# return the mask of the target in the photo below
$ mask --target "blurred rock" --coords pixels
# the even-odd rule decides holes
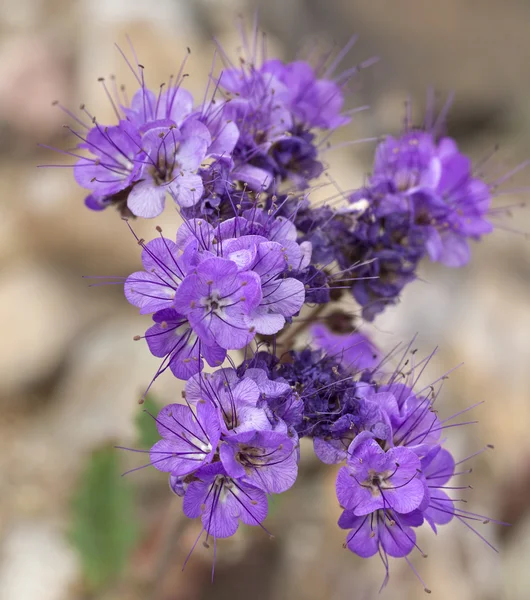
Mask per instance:
[[[28,253],[39,255],[70,270],[74,277],[89,276],[127,276],[141,267],[141,251],[127,224],[115,210],[109,209],[103,213],[88,210],[82,201],[87,194],[75,185],[72,168],[40,168],[22,183],[22,203],[18,208],[19,220],[23,221],[25,235],[16,237],[18,243],[24,242]],[[174,202],[168,197],[165,212],[154,220],[131,220],[130,224],[139,237],[150,239],[159,235],[154,228],[162,225],[168,237],[173,237],[181,220],[176,210]],[[56,157],[47,156],[41,163],[56,161]],[[0,259],[3,247],[0,239]],[[9,246],[4,252],[9,252]]]
[[[0,397],[16,404],[18,394],[29,387],[34,386],[47,377],[58,367],[68,344],[80,326],[79,315],[69,289],[65,288],[62,282],[50,267],[33,261],[14,262],[1,272],[0,281],[0,327],[9,342],[3,346],[0,356]]]
[[[504,577],[502,591],[502,596],[503,600],[522,600],[528,597],[528,590],[530,590],[530,571],[528,568],[528,558],[530,555],[530,516],[528,516],[524,522],[519,524],[515,533],[513,542],[509,548],[503,553],[502,560],[504,572]]]
[[[3,559],[0,568],[0,600],[71,600],[71,588],[79,577],[79,567],[76,554],[64,539],[61,526],[48,520],[20,520],[12,522],[3,538],[1,547]]]
[[[7,129],[0,150],[21,150],[24,143],[29,147],[28,141],[36,138],[45,139],[64,119],[59,111],[50,111],[50,105],[58,97],[67,100],[67,83],[61,57],[56,48],[48,42],[44,36],[30,32],[23,34],[4,36],[0,41],[0,125]]]
[[[130,441],[134,446],[135,432],[133,417],[142,410],[138,402],[155,374],[161,361],[151,356],[144,341],[133,342],[133,336],[142,332],[149,323],[149,317],[116,317],[104,320],[86,331],[70,355],[64,378],[56,390],[56,402],[44,418],[46,425],[34,423],[36,427],[52,440],[61,440],[53,450],[61,454],[63,448],[68,447],[68,454],[62,457],[62,472],[74,472],[82,458],[99,444],[112,441],[122,444]],[[183,384],[168,372],[157,380],[153,388],[154,395],[165,403],[179,401]]]

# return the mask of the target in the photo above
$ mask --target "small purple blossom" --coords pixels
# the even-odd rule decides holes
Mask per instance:
[[[184,497],[183,508],[184,514],[189,518],[201,517],[203,527],[209,535],[215,538],[225,538],[234,535],[238,528],[240,522],[249,525],[259,525],[265,520],[268,510],[268,504],[266,494],[261,490],[241,481],[231,478],[225,471],[222,464],[218,462],[204,467],[194,474],[194,479],[188,486]]]
[[[200,122],[188,119],[180,129],[176,125],[163,122],[149,129],[142,138],[142,146],[145,156],[137,177],[138,181],[129,194],[127,205],[134,215],[146,218],[154,218],[163,212],[166,195],[168,192],[179,206],[188,207],[195,205],[200,200],[203,190],[202,180],[197,171],[206,154],[211,142],[211,138],[207,128]]]
[[[176,378],[186,380],[203,369],[203,357],[210,366],[221,366],[226,356],[226,350],[214,343],[207,345],[201,344],[196,334],[193,330],[187,318],[181,315],[173,309],[164,309],[153,314],[154,325],[147,330],[145,336],[150,352],[156,357],[165,359],[157,375],[168,367]]]
[[[341,529],[350,529],[346,539],[346,545],[349,550],[361,557],[368,558],[379,552],[384,556],[389,556],[399,558],[407,556],[414,548],[416,544],[416,536],[414,530],[405,524],[403,516],[388,510],[378,510],[368,515],[357,516],[354,510],[344,510],[339,519],[338,524]]]
[[[293,440],[284,434],[272,431],[246,431],[246,432],[224,436],[224,442],[220,448],[220,457],[225,470],[230,476],[248,483],[267,493],[282,493],[293,485],[297,476],[297,467],[298,457]]]
[[[421,475],[419,458],[413,451],[402,447],[392,448],[385,452],[369,433],[358,434],[348,451],[347,465],[339,470],[336,483],[338,500],[344,508],[353,510],[354,514],[358,516],[366,515],[380,509],[389,508],[399,513],[408,513],[419,507],[425,495],[426,487]]]
[[[170,78],[168,88],[156,94],[147,88],[144,82],[143,67],[138,64],[136,72],[122,53],[141,87],[133,96],[130,103],[114,84],[110,90],[101,78],[102,84],[118,119],[118,124],[109,126],[100,124],[82,105],[84,115],[79,118],[63,108],[86,132],[70,129],[79,141],[78,148],[90,152],[87,158],[71,152],[78,160],[74,170],[76,179],[80,185],[92,192],[86,199],[86,205],[95,210],[101,210],[112,204],[117,205],[123,214],[152,218],[158,215],[163,211],[166,193],[170,194],[179,206],[190,207],[199,202],[203,191],[202,179],[197,171],[206,156],[215,156],[216,148],[208,127],[192,116],[193,99],[190,93],[181,87],[182,77]],[[83,121],[83,116],[90,118],[91,126]]]
[[[147,314],[156,312],[160,310],[173,307],[173,303],[177,287],[185,276],[187,267],[176,244],[171,240],[162,236],[152,240],[143,246],[142,257],[143,271],[136,272],[129,276],[125,282],[124,288],[125,296],[130,303],[140,308],[140,314]]]
[[[194,472],[202,466],[210,462],[215,454],[220,437],[220,429],[216,414],[212,407],[205,404],[196,407],[196,414],[190,406],[176,404],[172,404],[165,407],[160,411],[156,420],[157,429],[162,438],[150,450],[151,464],[161,471],[168,472],[173,476],[181,477]]]
[[[260,391],[256,383],[250,379],[240,379],[234,369],[227,368],[216,370],[213,374],[203,373],[196,375],[189,379],[186,385],[186,400],[195,405],[202,402],[209,402],[216,408],[222,430],[224,435],[273,429],[267,414],[263,407],[259,405]]]
[[[431,260],[441,262],[447,266],[460,267],[469,261],[468,239],[476,239],[492,231],[492,226],[486,218],[491,203],[491,194],[487,185],[473,175],[471,160],[460,152],[455,141],[447,137],[439,137],[435,131],[423,130],[406,131],[400,138],[389,137],[377,147],[371,181],[378,184],[383,181],[389,185],[391,194],[400,200],[403,209],[410,214],[412,220],[425,230],[427,251]]]
[[[252,298],[260,297],[258,303],[247,303],[244,308],[247,331],[270,335],[280,331],[288,319],[299,312],[305,300],[305,292],[304,285],[293,277],[285,277],[292,270],[306,265],[309,259],[311,249],[307,245],[299,246],[295,240],[269,241],[265,236],[249,233],[255,230],[274,238],[292,237],[291,229],[287,234],[284,220],[273,221],[267,228],[241,217],[223,222],[216,228],[201,220],[191,220],[182,225],[177,234],[177,244],[183,249],[194,240],[198,245],[196,256],[206,264],[224,264],[228,270],[228,260],[241,274],[248,273],[248,277],[259,277],[260,292]],[[177,303],[182,292],[178,292],[176,299]],[[253,336],[245,337],[246,344]],[[213,262],[215,256],[219,257],[217,263]],[[204,271],[204,265],[197,268]],[[183,285],[186,290],[189,283]],[[248,284],[242,283],[241,288]]]
[[[75,179],[81,187],[91,190],[94,198],[111,197],[130,186],[137,178],[143,154],[140,133],[127,121],[122,121],[116,126],[106,127],[96,124],[88,133],[79,145],[81,149],[88,150],[94,157],[80,159],[74,169]]]
[[[354,368],[358,370],[375,367],[381,359],[380,353],[368,337],[359,332],[354,332],[346,335],[334,334],[324,324],[314,324],[311,329],[311,333],[314,342],[317,347],[323,350],[328,354],[336,357],[346,368]]]
[[[216,344],[226,349],[241,349],[250,342],[256,333],[251,323],[251,314],[260,304],[262,297],[260,281],[257,275],[251,272],[239,272],[236,263],[230,260],[214,257],[205,260],[191,273],[181,283],[175,296],[174,303],[176,310],[187,317],[195,333],[207,345]]]

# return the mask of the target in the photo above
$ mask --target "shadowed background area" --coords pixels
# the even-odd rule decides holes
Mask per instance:
[[[218,544],[215,583],[211,584],[212,549],[198,547],[183,573],[181,567],[199,532],[197,524],[185,526],[177,497],[170,497],[164,474],[145,470],[126,476],[134,493],[135,545],[121,575],[101,585],[86,584],[86,566],[72,544],[72,519],[81,494],[89,507],[98,507],[108,488],[82,487],[90,477],[86,464],[94,451],[117,444],[138,448],[139,398],[159,365],[142,344],[131,340],[150,323],[126,303],[120,286],[89,287],[82,275],[127,275],[140,267],[139,249],[125,224],[110,210],[101,214],[88,212],[69,168],[36,168],[43,164],[71,164],[70,159],[37,146],[37,142],[65,149],[73,145],[62,126],[68,119],[52,102],[57,99],[73,109],[84,102],[102,123],[116,118],[97,78],[114,74],[133,91],[133,78],[113,44],[126,48],[128,34],[145,69],[147,81],[154,89],[178,68],[189,47],[187,88],[201,101],[213,54],[213,34],[234,58],[241,42],[235,25],[238,13],[251,19],[256,3],[242,0],[4,0],[0,5],[0,318],[3,343],[0,354],[0,600],[132,599],[175,600],[210,598],[268,600],[375,599],[384,573],[377,557],[365,562],[342,548],[344,533],[335,525],[340,511],[334,493],[335,470],[314,460],[310,444],[304,445],[300,476],[294,488],[274,501],[266,528],[276,535],[272,540],[259,529],[244,528],[234,539]],[[460,522],[444,527],[437,537],[425,529],[418,538],[426,559],[417,552],[412,561],[436,597],[457,600],[523,600],[530,597],[530,437],[527,432],[530,421],[530,245],[523,233],[530,232],[530,209],[516,207],[513,218],[504,218],[498,231],[473,248],[472,263],[459,271],[423,264],[420,281],[407,287],[401,304],[390,309],[368,331],[386,351],[416,334],[420,354],[440,346],[423,379],[425,383],[463,362],[446,383],[439,409],[442,418],[484,400],[470,415],[480,423],[451,431],[449,448],[462,458],[490,443],[496,446],[474,460],[467,508],[512,523],[509,529],[490,524],[479,529],[501,551],[498,556]],[[376,55],[381,62],[361,72],[354,83],[350,106],[370,104],[336,140],[355,139],[399,131],[406,97],[410,96],[420,115],[427,88],[433,84],[442,99],[451,91],[457,93],[447,130],[477,162],[499,147],[483,170],[490,181],[530,157],[530,3],[519,0],[446,1],[438,4],[416,0],[268,0],[260,4],[260,25],[268,34],[270,54],[289,60],[315,49],[341,48],[355,32],[360,39],[343,63],[344,69]],[[326,158],[333,181],[322,197],[360,185],[370,169],[373,143],[333,150]],[[424,590],[405,561],[392,561],[390,584],[380,597],[398,600],[424,597]],[[171,236],[178,216],[170,203],[161,218],[134,224],[139,236],[152,237],[158,224]],[[159,404],[178,400],[182,385],[170,377],[161,377],[154,391]],[[501,195],[498,206],[524,203],[529,193]],[[138,455],[123,454],[121,471],[143,464]],[[506,186],[517,190],[530,182],[528,169]],[[120,490],[116,495],[115,518],[121,518]]]

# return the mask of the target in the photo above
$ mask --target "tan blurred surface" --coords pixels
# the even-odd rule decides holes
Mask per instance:
[[[209,37],[215,33],[231,52],[240,44],[233,24],[239,12],[252,15],[251,3],[240,0],[2,0],[0,6],[0,320],[4,343],[0,348],[0,600],[77,600],[82,598],[79,561],[65,537],[70,497],[86,455],[104,441],[134,444],[132,417],[139,410],[136,402],[159,364],[132,338],[149,324],[124,300],[120,286],[90,288],[82,275],[127,275],[139,266],[139,249],[117,214],[88,212],[69,168],[37,169],[37,164],[69,164],[69,159],[36,146],[38,142],[66,149],[71,143],[61,126],[67,118],[50,103],[56,99],[73,108],[83,101],[102,122],[114,118],[96,77],[113,73],[131,84],[131,77],[113,44],[130,36],[154,88],[179,66],[188,45],[192,50],[188,87],[200,101],[213,50]],[[500,550],[498,556],[459,522],[443,528],[437,537],[425,530],[418,540],[427,557],[412,560],[435,597],[456,600],[530,599],[530,298],[530,246],[524,236],[500,231],[473,248],[473,262],[459,271],[424,264],[421,280],[407,287],[402,303],[377,320],[374,335],[386,350],[419,332],[418,347],[425,352],[441,347],[428,369],[432,379],[463,362],[446,384],[439,410],[443,416],[485,400],[472,414],[480,423],[450,432],[449,447],[461,458],[491,442],[496,447],[475,460],[467,509],[512,522],[510,529],[490,525],[481,529]],[[359,114],[348,133],[354,138],[398,129],[407,92],[421,103],[425,88],[433,83],[443,93],[454,89],[458,97],[450,119],[450,132],[478,159],[500,143],[493,165],[499,174],[530,156],[530,3],[518,0],[447,0],[443,4],[418,0],[271,0],[261,3],[261,22],[279,56],[291,58],[318,36],[321,45],[342,44],[355,32],[361,40],[345,61],[345,68],[377,53],[382,63],[361,74],[357,103],[370,102],[373,110]],[[315,463],[308,443],[300,482],[282,498],[268,527],[277,535],[272,541],[259,531],[245,532],[236,540],[220,544],[215,585],[210,584],[211,553],[201,548],[182,574],[181,566],[198,532],[189,529],[178,542],[159,599],[219,598],[266,600],[375,599],[384,572],[377,558],[365,562],[342,549],[343,533],[335,526],[339,511],[334,492],[334,470]],[[370,147],[332,154],[330,172],[343,188],[359,185],[369,168]],[[405,561],[392,561],[392,580],[381,596],[397,600],[423,597],[424,591]],[[162,474],[145,477],[145,484],[155,490],[141,501],[146,521],[156,523],[169,494]],[[135,572],[143,573],[141,552],[127,577],[134,583],[117,587],[101,598],[159,600],[152,591],[134,587]],[[157,223],[170,231],[177,215],[170,206],[159,220],[134,225],[142,236],[151,236]],[[168,376],[158,381],[157,394],[168,403],[179,395],[180,383]],[[507,226],[530,233],[530,209],[519,209]],[[503,205],[524,201],[523,195],[501,197]],[[518,178],[518,186],[530,182],[529,171]]]

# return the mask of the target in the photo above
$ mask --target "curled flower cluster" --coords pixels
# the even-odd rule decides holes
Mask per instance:
[[[76,154],[74,173],[79,184],[90,192],[85,204],[96,211],[113,205],[128,217],[157,217],[162,211],[168,193],[176,203],[182,222],[169,238],[157,227],[159,236],[147,242],[139,238],[143,269],[123,278],[126,299],[154,321],[142,337],[153,355],[163,360],[152,381],[168,369],[185,384],[185,403],[165,406],[155,419],[161,439],[150,450],[151,465],[169,474],[170,488],[182,498],[185,516],[202,519],[202,532],[215,540],[234,535],[240,522],[261,526],[267,515],[267,495],[286,492],[297,479],[301,437],[311,438],[316,456],[325,464],[339,465],[335,492],[343,511],[338,524],[347,531],[346,546],[360,557],[381,556],[388,577],[389,557],[406,557],[417,547],[415,529],[426,522],[434,529],[454,519],[472,521],[482,517],[459,509],[447,493],[449,478],[462,474],[440,436],[452,418],[441,421],[433,407],[437,394],[432,387],[416,392],[414,369],[405,370],[403,361],[390,376],[383,366],[387,359],[359,328],[397,300],[404,285],[415,279],[418,263],[425,257],[455,268],[469,261],[469,242],[493,230],[487,218],[494,188],[479,179],[453,139],[441,134],[445,110],[435,123],[416,128],[408,123],[400,136],[386,138],[377,145],[372,172],[364,186],[341,199],[339,205],[315,205],[310,202],[312,188],[324,169],[322,148],[332,131],[349,123],[349,112],[343,110],[345,85],[358,69],[333,75],[344,51],[330,65],[260,59],[255,49],[261,46],[257,31],[237,67],[219,47],[226,68],[217,76],[209,75],[215,91],[198,106],[184,88],[182,71],[156,94],[145,85],[143,66],[131,67],[140,86],[129,103],[123,89],[106,90],[119,122],[105,127],[83,107],[84,118],[73,117],[84,132],[71,128],[86,155]],[[361,310],[357,318],[337,303],[350,291]],[[300,349],[299,333],[309,327],[311,343]],[[298,317],[305,306],[310,317]]]

